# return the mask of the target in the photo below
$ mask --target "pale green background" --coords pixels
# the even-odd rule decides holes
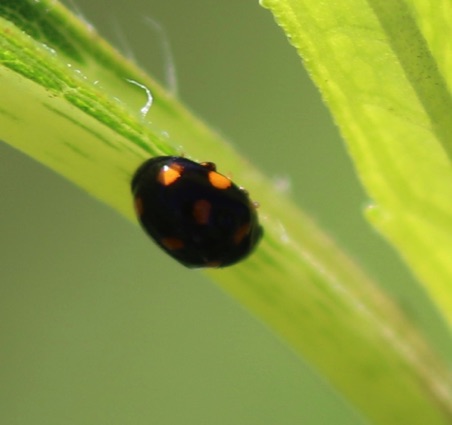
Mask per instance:
[[[0,232],[1,236],[0,301],[0,425],[205,425],[315,425],[319,424],[352,425],[365,423],[306,365],[260,323],[203,277],[201,272],[186,270],[155,248],[139,228],[30,159],[0,143]],[[230,0],[131,0],[125,1],[77,0],[77,8],[101,33],[125,52],[128,48],[143,67],[164,81],[165,68],[159,39],[143,22],[144,15],[154,18],[165,27],[173,48],[181,98],[211,125],[227,136],[237,148],[268,175],[290,181],[294,200],[305,209],[398,298],[411,316],[422,324],[439,347],[450,355],[452,349],[445,341],[445,330],[393,250],[363,221],[362,212],[369,200],[360,188],[338,133],[294,51],[267,11],[259,7],[258,1]]]

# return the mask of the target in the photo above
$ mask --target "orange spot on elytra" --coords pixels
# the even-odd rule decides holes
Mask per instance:
[[[231,184],[231,180],[224,176],[214,171],[210,171],[208,175],[209,181],[212,185],[213,186],[218,189],[226,189],[230,187],[232,183]]]
[[[142,198],[138,197],[136,199],[135,197],[134,204],[135,211],[137,215],[137,216],[141,217],[143,214],[144,210]]]
[[[197,224],[199,224],[203,225],[208,224],[210,216],[212,204],[207,200],[201,199],[194,203],[192,213],[195,220]]]
[[[233,240],[236,245],[239,245],[248,233],[249,233],[250,229],[250,225],[248,222],[237,229],[235,233],[234,232]]]
[[[181,177],[183,170],[183,166],[182,166],[178,164],[174,163],[172,164],[163,166],[158,175],[158,182],[165,186],[168,186],[172,184],[178,179]]]
[[[221,261],[217,261],[213,260],[213,261],[206,262],[204,267],[217,268],[221,267],[222,262]]]
[[[184,246],[184,242],[180,239],[172,237],[161,238],[160,242],[165,248],[172,251],[175,250],[179,250],[183,248]]]

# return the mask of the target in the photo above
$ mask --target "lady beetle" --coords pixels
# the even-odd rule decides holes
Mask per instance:
[[[137,169],[131,183],[136,213],[143,228],[156,243],[173,258],[189,268],[212,267],[224,267],[239,262],[251,253],[262,237],[263,229],[259,224],[255,206],[244,189],[237,186],[228,178],[217,172],[215,164],[208,162],[198,163],[182,157],[170,156],[162,156],[149,159]]]

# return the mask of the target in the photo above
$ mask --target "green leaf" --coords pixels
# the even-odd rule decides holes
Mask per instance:
[[[0,138],[56,171],[119,212],[127,219],[134,220],[129,184],[131,176],[142,160],[158,155],[184,153],[196,159],[218,161],[221,170],[227,170],[261,203],[260,216],[265,228],[265,237],[258,250],[247,261],[228,269],[207,271],[214,281],[256,315],[292,346],[296,352],[310,361],[358,409],[374,423],[424,425],[446,424],[452,417],[451,382],[446,366],[400,309],[302,212],[251,165],[132,63],[126,61],[97,35],[90,26],[77,20],[55,1],[5,0],[0,3]],[[145,91],[130,80],[143,85],[152,92],[154,102],[148,114],[143,116],[140,110],[147,100]]]
[[[329,1],[305,0],[264,0],[264,6],[270,8],[300,54],[341,129],[362,181],[375,203],[367,212],[368,218],[394,245],[423,283],[447,320],[452,323],[452,169],[452,101],[450,89],[452,85],[452,9],[448,0],[429,1],[425,0],[351,0]]]

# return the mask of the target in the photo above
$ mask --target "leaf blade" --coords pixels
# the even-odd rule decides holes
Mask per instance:
[[[452,122],[450,115],[452,104],[446,67],[450,65],[450,51],[439,61],[436,56],[449,46],[449,36],[435,37],[423,34],[427,25],[419,25],[419,14],[427,8],[436,19],[441,15],[423,2],[386,1],[382,0],[333,2],[293,1],[288,0],[280,2],[269,0],[263,2],[266,7],[271,8],[277,20],[290,37],[324,96],[348,144],[348,148],[363,183],[376,205],[368,211],[368,218],[397,248],[423,283],[450,324],[452,320],[452,296],[451,292],[452,267],[448,259],[452,248],[452,175],[450,162],[452,141]],[[440,16],[450,23],[450,12]],[[429,29],[440,28],[430,23]]]

